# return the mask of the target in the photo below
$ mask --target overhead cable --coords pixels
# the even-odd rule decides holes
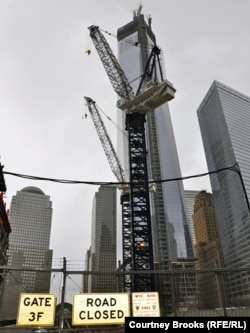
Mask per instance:
[[[4,174],[27,179],[32,180],[47,181],[66,184],[77,184],[98,185],[128,185],[132,183],[130,182],[111,182],[99,181],[97,182],[93,181],[71,180],[59,179],[43,177],[27,175],[11,172],[7,171],[3,171]],[[188,176],[168,179],[150,180],[147,181],[148,184],[152,184],[163,183],[167,182],[184,180],[206,176],[212,174],[218,173],[223,171],[230,170],[234,171],[238,173],[238,165],[236,162],[236,164],[232,166],[219,169],[205,173]],[[137,183],[141,183],[138,180]],[[145,181],[142,182],[145,183]]]

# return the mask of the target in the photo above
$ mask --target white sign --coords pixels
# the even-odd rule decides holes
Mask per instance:
[[[18,313],[16,324],[18,326],[54,326],[55,315],[56,307],[56,296],[53,294],[47,294],[41,293],[37,294],[31,293],[20,293]]]
[[[94,325],[117,324],[125,324],[125,317],[130,316],[129,305],[129,293],[90,293],[88,294],[77,294],[73,295],[72,321],[72,325]]]
[[[159,296],[158,292],[133,292],[132,295],[132,308],[133,316],[136,317],[156,317],[160,316],[159,297]]]

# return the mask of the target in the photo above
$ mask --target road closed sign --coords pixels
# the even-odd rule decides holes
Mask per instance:
[[[32,293],[21,293],[19,299],[19,305],[17,318],[16,323],[17,326],[52,326],[54,325],[56,306],[56,296],[53,294],[48,294],[40,293],[36,294]]]
[[[72,320],[72,325],[78,325],[76,326],[87,325],[94,325],[117,324],[125,324],[125,317],[130,316],[129,305],[129,293],[92,293],[86,294],[74,294],[73,297]]]

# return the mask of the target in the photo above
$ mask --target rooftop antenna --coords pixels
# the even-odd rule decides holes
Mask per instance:
[[[142,9],[142,5],[141,2],[137,11],[135,9],[134,12],[134,17],[141,15]]]

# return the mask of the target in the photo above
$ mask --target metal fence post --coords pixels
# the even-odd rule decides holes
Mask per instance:
[[[64,307],[65,297],[66,279],[66,259],[64,256],[63,261],[63,282],[62,286],[61,301],[60,317],[59,324],[59,333],[63,331],[62,330],[64,325]]]

